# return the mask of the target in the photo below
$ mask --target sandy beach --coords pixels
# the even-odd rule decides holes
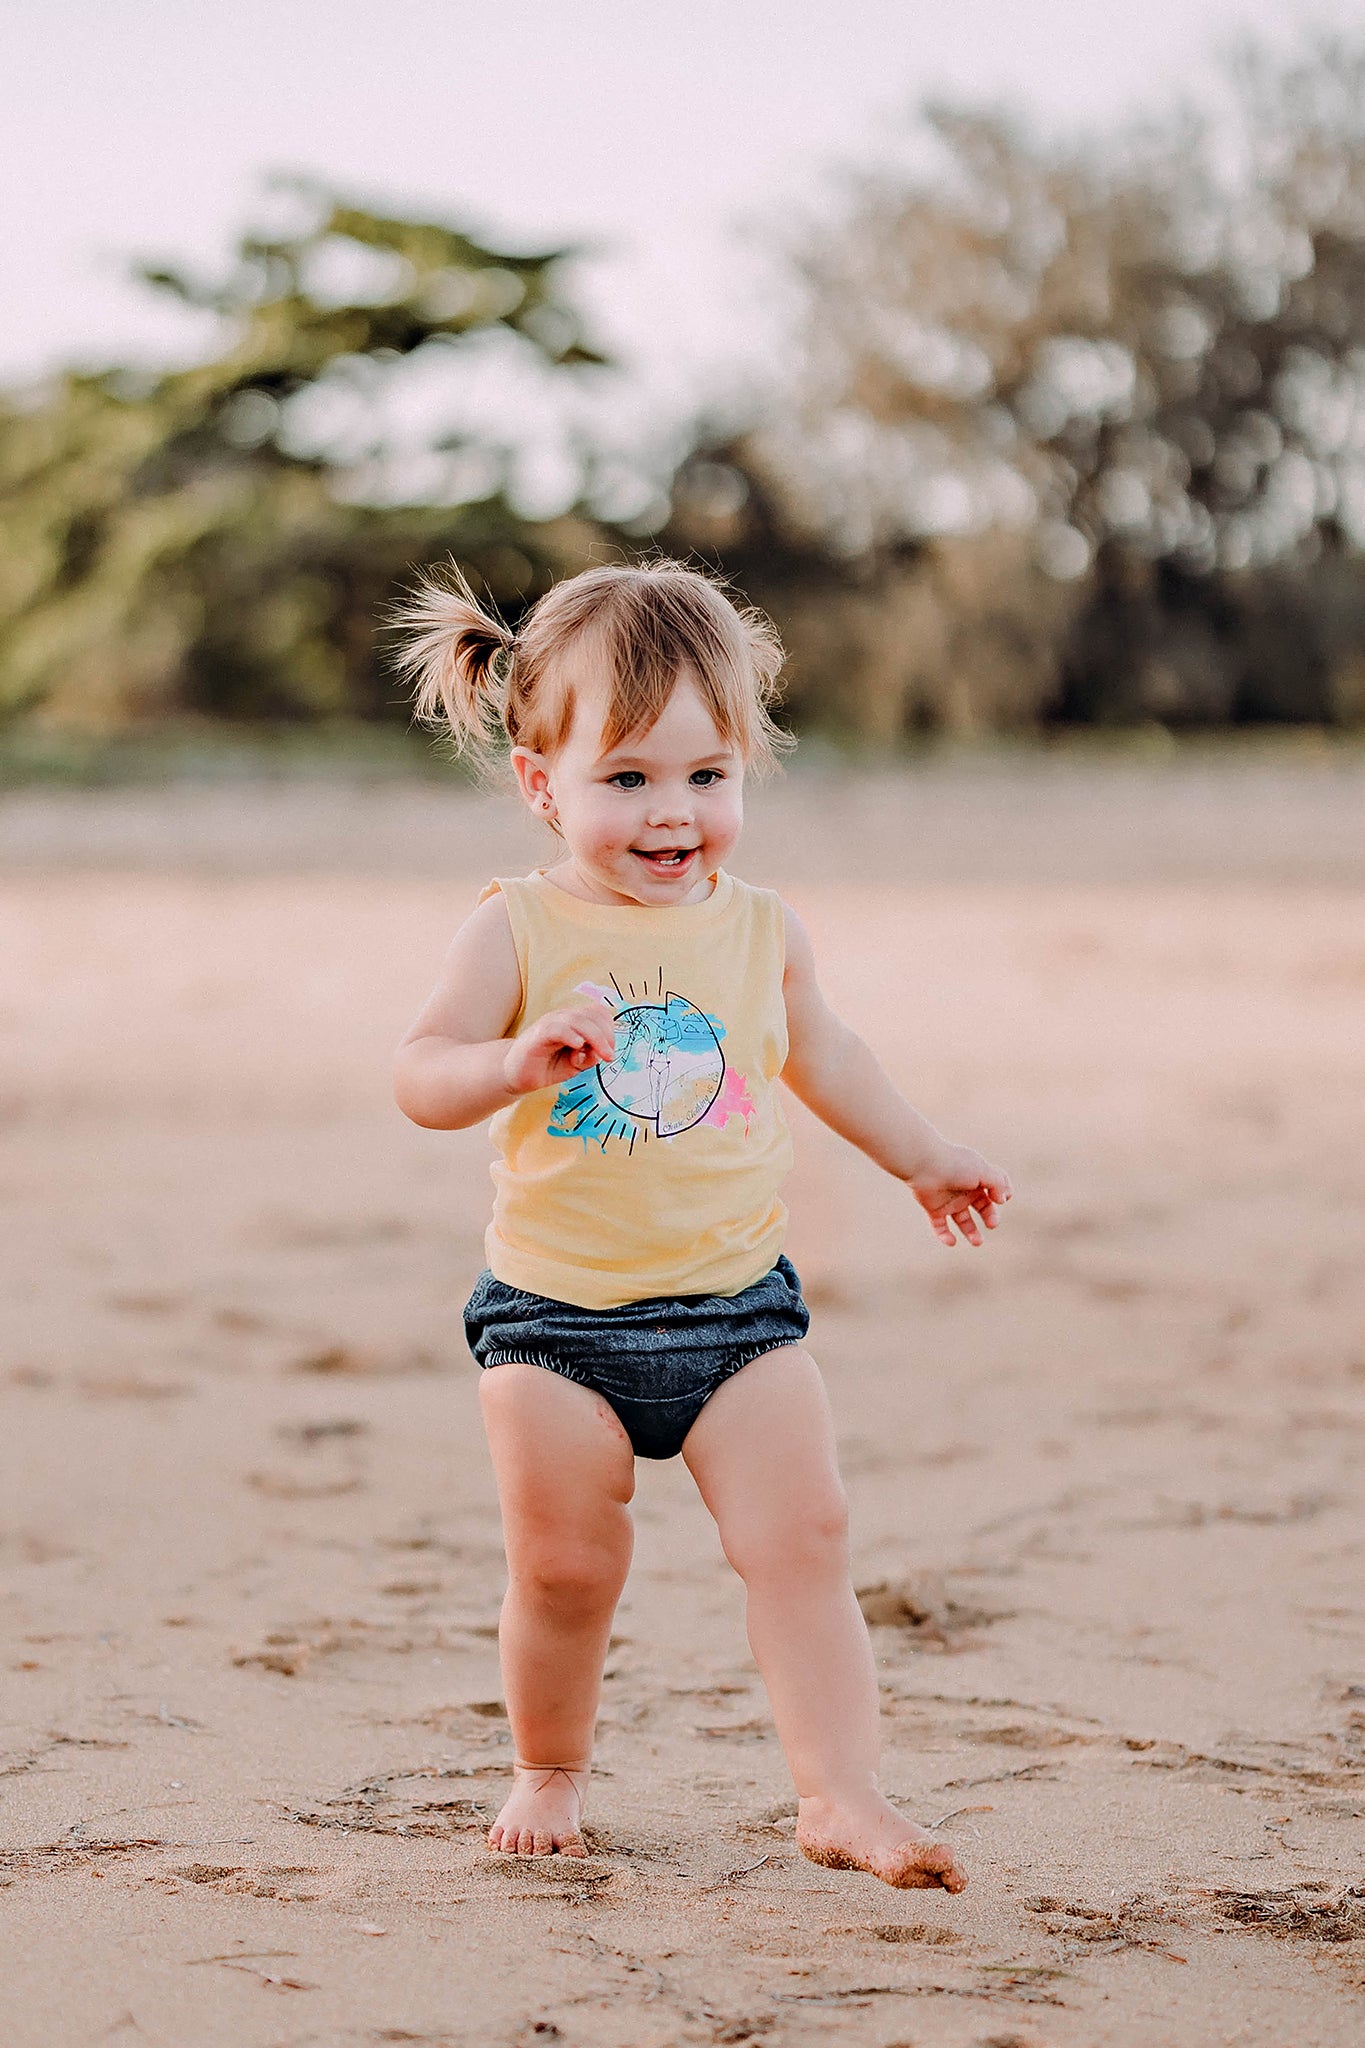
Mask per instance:
[[[12,794],[0,806],[0,1212],[6,1300],[0,1375],[0,1919],[2,2048],[299,2048],[406,2042],[426,2048],[668,2048],[695,2043],[912,2048],[1357,2048],[1365,2009],[1365,1164],[1365,758],[1306,749],[1171,761],[998,757],[865,777],[799,772],[759,797],[737,871],[783,887],[811,926],[827,991],[922,1108],[1012,1170],[1018,1199],[986,1251],[939,1248],[907,1195],[794,1106],[791,1254],[807,1285],[852,1503],[856,1572],[882,1672],[888,1793],[952,1841],[972,1877],[964,1895],[899,1893],[798,1857],[789,1784],[743,1633],[740,1591],[681,1464],[640,1466],[636,1558],[607,1672],[587,1863],[507,1861],[481,1846],[510,1757],[494,1641],[503,1570],[496,1504],[458,1312],[479,1264],[488,1197],[486,1137],[417,1131],[391,1106],[388,1059],[485,875],[543,857],[509,803],[436,784],[288,783]]]

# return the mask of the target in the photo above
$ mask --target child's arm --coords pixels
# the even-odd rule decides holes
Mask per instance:
[[[1009,1178],[972,1149],[951,1144],[900,1094],[866,1043],[828,1007],[818,984],[810,938],[794,912],[784,905],[786,924],[786,967],[783,981],[790,1049],[781,1077],[821,1120],[912,1189],[942,1243],[954,1245],[953,1223],[973,1245],[982,1243],[978,1221],[993,1230],[999,1217],[996,1205],[1011,1198]]]
[[[549,1013],[533,1021],[515,1040],[507,1036],[522,1002],[520,970],[504,899],[499,893],[480,904],[454,937],[435,990],[396,1051],[394,1077],[395,1099],[405,1115],[427,1129],[461,1129],[476,1124],[524,1094],[561,1083],[615,1053],[611,1010],[605,1002],[589,1001]]]

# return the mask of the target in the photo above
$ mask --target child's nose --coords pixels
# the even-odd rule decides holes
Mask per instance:
[[[649,825],[661,828],[667,826],[683,826],[691,823],[693,815],[692,791],[688,785],[682,785],[676,788],[657,790],[650,810]]]

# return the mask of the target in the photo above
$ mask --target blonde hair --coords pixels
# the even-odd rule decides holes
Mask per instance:
[[[685,564],[660,558],[643,564],[597,567],[567,578],[542,596],[515,632],[479,602],[455,561],[442,573],[428,573],[392,621],[407,637],[397,662],[414,689],[414,716],[448,731],[456,748],[486,763],[502,740],[549,757],[565,744],[574,714],[574,675],[587,670],[606,684],[603,751],[654,725],[684,668],[691,674],[723,741],[739,750],[745,764],[763,770],[793,741],[771,719],[784,652],[772,625],[757,611],[736,605],[717,581]]]

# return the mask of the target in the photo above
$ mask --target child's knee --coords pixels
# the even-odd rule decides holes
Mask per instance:
[[[725,1533],[724,1547],[730,1563],[746,1582],[776,1579],[787,1581],[847,1574],[849,1567],[849,1523],[847,1503],[841,1490],[812,1501],[786,1503],[781,1513],[770,1517],[746,1519],[742,1525]]]
[[[518,1594],[542,1609],[564,1618],[595,1613],[618,1597],[629,1565],[629,1542],[565,1540],[519,1545],[510,1567],[510,1578]]]

